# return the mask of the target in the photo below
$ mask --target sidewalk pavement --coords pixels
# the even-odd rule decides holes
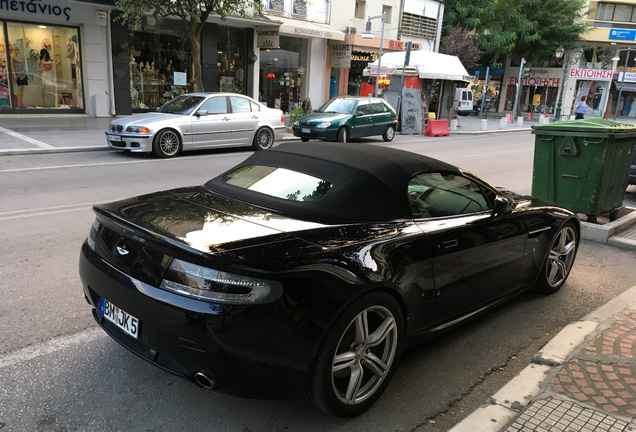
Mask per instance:
[[[636,431],[636,285],[582,319],[566,327],[537,353],[528,366],[479,408],[449,431],[456,432],[618,432]]]
[[[624,432],[636,430],[636,286],[584,318],[566,327],[534,357],[530,365],[482,406],[453,428],[450,432],[573,432],[583,431]],[[0,116],[0,156],[7,155],[104,150],[108,150],[104,134],[110,118],[65,115],[60,117]],[[501,124],[502,114],[490,114],[485,124],[478,117],[460,117],[458,131],[450,131],[451,135],[465,135],[510,132],[528,130],[539,121],[538,116],[518,122]],[[636,251],[636,211],[624,218],[629,220],[629,228],[615,233],[617,221],[601,226],[583,223],[583,237]],[[624,122],[636,125],[636,118],[618,118]],[[422,136],[423,141],[445,139]],[[296,139],[288,134],[283,140]]]

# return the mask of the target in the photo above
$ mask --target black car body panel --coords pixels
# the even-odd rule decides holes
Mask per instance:
[[[185,188],[152,194],[95,207],[97,218],[80,255],[80,274],[85,293],[97,322],[122,345],[153,364],[190,379],[201,369],[215,379],[218,391],[248,397],[279,397],[304,393],[317,357],[334,321],[345,308],[367,293],[382,290],[396,299],[403,310],[407,346],[419,342],[472,317],[534,285],[556,231],[568,220],[579,230],[574,214],[532,199],[507,193],[511,208],[499,214],[492,209],[449,217],[415,218],[402,213],[402,207],[389,211],[371,208],[371,216],[343,207],[341,221],[336,220],[340,194],[347,194],[334,186],[332,201],[326,200],[324,210],[310,202],[307,207],[221,184],[222,175],[200,187]],[[207,268],[270,281],[283,287],[277,299],[264,304],[239,305],[192,298],[160,287],[174,259],[183,260]],[[375,149],[366,162],[352,161],[351,174],[363,169],[363,164],[373,165],[374,157],[404,162],[399,176],[395,167],[367,170],[364,177],[387,182],[376,195],[386,194],[388,201],[394,188],[403,188],[402,179],[421,171],[441,169],[450,178],[461,177],[478,183],[487,196],[504,196],[498,190],[461,171],[442,162]],[[102,297],[141,321],[138,339],[129,336],[105,319],[99,307]],[[263,154],[278,155],[282,165],[292,167],[297,155],[308,157],[298,147],[281,145],[282,149],[255,154],[242,164],[273,163],[276,158]],[[349,158],[359,149],[348,149],[324,157],[330,163],[305,166],[315,176],[343,153]],[[321,144],[308,153],[326,151],[333,147]],[[376,211],[379,220],[370,220]]]

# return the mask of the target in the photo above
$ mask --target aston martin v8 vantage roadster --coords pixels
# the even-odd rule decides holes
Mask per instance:
[[[218,392],[257,398],[303,395],[321,409],[338,416],[354,416],[368,409],[382,394],[394,374],[404,348],[442,332],[528,289],[548,294],[560,290],[573,267],[580,236],[580,224],[572,211],[499,189],[450,164],[417,154],[374,145],[326,143],[284,143],[267,152],[257,152],[230,170],[201,185],[153,193],[93,207],[96,217],[81,250],[79,268],[85,296],[97,323],[116,341],[148,362]]]

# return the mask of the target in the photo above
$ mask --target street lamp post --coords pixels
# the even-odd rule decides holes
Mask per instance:
[[[570,52],[565,53],[565,49],[561,46],[555,50],[555,55],[557,59],[561,59],[566,54],[563,64],[563,77],[561,82],[561,86],[559,96],[555,113],[555,120],[561,120],[561,111],[563,98],[563,94],[565,90],[565,82],[567,78],[567,74],[570,65],[573,65],[580,61],[583,53],[583,49],[581,47],[577,47],[574,51],[573,59],[570,58]]]
[[[383,46],[384,28],[386,16],[385,11],[381,15],[369,16],[366,25],[365,32],[362,33],[361,37],[365,39],[370,39],[375,38],[371,30],[371,20],[376,19],[381,19],[382,22],[381,29],[378,60],[377,73],[375,85],[374,90],[374,96],[377,97],[378,95],[378,89],[380,76],[381,64],[382,50]]]
[[[617,50],[612,60],[617,63],[620,59],[619,53],[623,51],[627,51],[627,53],[620,82],[621,84],[619,88],[619,92],[618,97],[616,102],[616,106],[614,116],[614,120],[616,120],[618,115],[618,109],[623,89],[623,83],[624,83],[627,70],[628,63],[631,51],[636,50],[636,49],[630,47]]]

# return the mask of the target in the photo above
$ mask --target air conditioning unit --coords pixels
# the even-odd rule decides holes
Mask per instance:
[[[348,26],[347,28],[346,26],[345,33],[348,34],[356,34],[357,32],[357,31],[356,27],[352,27]]]

